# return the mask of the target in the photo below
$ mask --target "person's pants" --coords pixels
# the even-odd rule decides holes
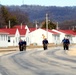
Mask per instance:
[[[26,45],[23,45],[23,50],[26,50]]]
[[[64,44],[64,46],[63,44],[64,50],[68,50],[69,49],[69,45],[68,44]]]
[[[21,46],[19,46],[19,50],[22,51],[23,51],[23,47]]]
[[[47,50],[47,44],[44,44],[43,46],[44,50]]]

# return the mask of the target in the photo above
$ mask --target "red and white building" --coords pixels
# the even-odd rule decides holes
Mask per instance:
[[[19,40],[18,42],[20,35],[18,29],[1,29],[4,31],[9,33],[8,38],[8,46],[18,46],[18,44]]]
[[[50,30],[46,31],[45,29],[38,28],[40,29],[36,29],[32,31],[30,31],[29,36],[30,44],[41,45],[42,45],[42,42],[44,38],[47,38],[50,44],[51,43],[56,43],[57,40],[58,38],[59,40],[59,34],[56,32]],[[55,39],[56,37],[57,39]]]
[[[19,41],[20,39],[25,40],[26,40],[27,44],[28,45],[32,44],[37,45],[42,45],[42,40],[45,38],[47,38],[49,42],[49,43],[60,44],[61,44],[62,40],[64,37],[68,37],[69,38],[71,43],[76,43],[76,32],[75,32],[72,30],[54,30],[56,29],[50,30],[48,28],[48,32],[46,29],[36,28],[28,28],[28,26],[26,25],[16,25],[15,27],[6,29],[7,28],[1,29],[0,30],[0,42],[3,44],[0,44],[0,47],[17,46],[18,46]]]
[[[70,42],[72,43],[76,43],[76,32],[72,30],[57,30],[53,29],[52,31],[54,31],[60,34],[60,42],[62,42],[62,39],[65,37],[69,38]]]

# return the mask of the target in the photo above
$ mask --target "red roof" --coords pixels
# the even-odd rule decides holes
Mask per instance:
[[[72,35],[76,35],[76,31],[75,33],[73,30],[57,30],[66,34]]]
[[[27,25],[21,25],[23,26],[19,25],[17,25],[12,28],[14,28],[18,29],[16,28],[21,29],[25,29],[25,26]]]
[[[56,32],[49,29],[48,28],[48,32],[50,32],[54,34],[60,34]],[[46,32],[46,29],[42,29],[45,30]]]
[[[48,29],[48,31],[54,34],[60,34],[56,32]]]
[[[65,30],[68,34],[75,35],[76,35],[76,32],[72,30]]]
[[[35,28],[29,28],[30,32],[34,31],[35,30],[37,29]]]
[[[8,35],[15,35],[16,31],[16,29],[0,29],[2,30],[8,33],[10,34]]]
[[[0,34],[9,34],[9,33],[4,31],[0,29]]]
[[[25,35],[27,30],[25,29],[18,29],[20,34],[21,35]]]
[[[17,29],[1,29],[1,30],[9,33],[9,35],[15,35]],[[21,35],[25,35],[26,33],[26,29],[18,29],[20,34]]]

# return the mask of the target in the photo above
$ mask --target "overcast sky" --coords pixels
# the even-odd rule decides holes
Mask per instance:
[[[0,0],[0,4],[5,5],[20,5],[24,4],[31,5],[36,5],[49,6],[76,6],[76,0]]]

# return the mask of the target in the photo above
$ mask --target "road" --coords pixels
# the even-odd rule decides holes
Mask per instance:
[[[0,75],[76,75],[76,56],[70,56],[66,54],[67,50],[66,52],[64,51],[63,50],[61,47],[57,47],[55,48],[51,48],[47,50],[39,49],[30,50],[19,52],[21,51],[17,51],[13,53],[4,55],[0,57]]]

